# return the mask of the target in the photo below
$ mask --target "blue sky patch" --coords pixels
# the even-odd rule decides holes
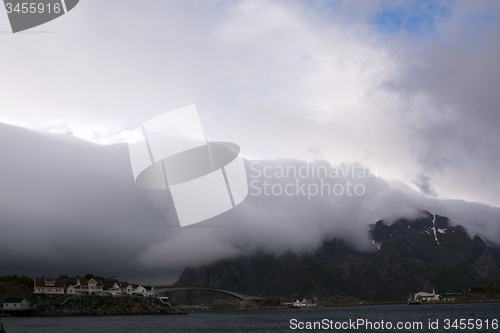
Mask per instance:
[[[409,0],[396,3],[391,1],[383,2],[378,13],[375,13],[372,19],[372,24],[379,28],[379,32],[392,33],[397,33],[401,31],[406,31],[413,34],[420,35],[432,34],[436,33],[435,22],[436,18],[441,18],[450,17],[454,5],[454,1],[442,1],[422,0],[418,1],[414,0]]]

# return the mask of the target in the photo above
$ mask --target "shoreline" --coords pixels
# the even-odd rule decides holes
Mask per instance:
[[[256,310],[293,310],[325,308],[346,307],[365,306],[376,305],[374,306],[393,305],[405,305],[407,302],[396,301],[398,302],[379,302],[356,304],[334,304],[304,307],[272,306],[266,307],[250,306],[243,309],[235,307],[221,308],[214,308],[204,305],[180,305],[173,308],[166,308],[153,312],[148,311],[116,312],[92,312],[88,313],[76,312],[50,312],[46,314],[34,313],[34,310],[17,310],[18,313],[13,315],[0,315],[0,318],[19,317],[93,317],[116,316],[127,316],[158,315],[162,316],[169,315],[189,315],[189,309],[206,310],[218,311],[225,310],[237,310],[241,311]],[[453,302],[433,302],[423,303],[420,305],[439,305],[462,304],[489,304],[500,303],[500,300],[489,300],[487,301],[475,301]],[[33,314],[20,314],[25,311],[33,311]]]
[[[285,306],[248,306],[243,309],[235,306],[233,307],[215,308],[208,305],[178,305],[173,308],[184,310],[187,309],[212,310],[216,311],[221,310],[242,310],[240,311],[249,310],[277,310],[300,309],[322,308],[345,307],[368,306],[374,305],[376,306],[387,305],[407,305],[407,301],[390,301],[388,302],[366,302],[360,303],[338,304],[324,304],[316,306],[303,307]],[[500,298],[499,300],[469,301],[451,301],[429,302],[423,303],[418,305],[439,305],[462,304],[474,304],[485,303],[487,304],[500,303]]]

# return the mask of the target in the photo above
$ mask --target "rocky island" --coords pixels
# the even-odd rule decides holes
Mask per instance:
[[[161,302],[158,298],[132,297],[93,296],[70,296],[72,297],[51,295],[47,297],[37,296],[34,300],[34,316],[98,316],[121,315],[172,315],[187,314],[184,310],[171,308]]]

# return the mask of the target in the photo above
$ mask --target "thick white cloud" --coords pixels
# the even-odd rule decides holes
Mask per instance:
[[[401,6],[408,16],[416,9],[401,3],[372,2],[300,3],[241,1],[221,4],[190,2],[145,2],[125,4],[120,1],[85,1],[69,14],[38,29],[55,33],[3,34],[1,60],[4,65],[0,82],[2,121],[35,129],[67,133],[102,144],[131,140],[130,130],[144,121],[174,108],[197,103],[208,139],[238,142],[249,157],[274,158],[326,159],[333,163],[355,161],[378,167],[381,175],[411,183],[419,174],[429,178],[431,186],[444,197],[462,198],[500,206],[500,193],[494,184],[498,182],[499,150],[497,105],[498,67],[498,4],[494,2],[458,2],[449,6],[450,15],[422,12],[432,17],[435,31],[413,34],[403,29],[393,33],[381,31],[372,18],[383,9]],[[2,28],[8,29],[7,21],[2,20]]]
[[[422,209],[451,217],[452,223],[465,225],[472,235],[479,234],[486,240],[498,245],[500,237],[500,209],[478,204],[427,198],[400,182],[388,182],[369,173],[358,164],[333,165],[321,160],[310,163],[293,159],[246,161],[251,193],[244,202],[228,212],[193,226],[180,228],[172,199],[165,190],[143,190],[134,183],[126,144],[98,145],[62,134],[37,133],[6,125],[0,125],[0,140],[4,143],[0,148],[0,266],[5,274],[50,275],[95,273],[143,283],[173,283],[185,267],[208,264],[220,259],[261,252],[279,254],[291,249],[300,252],[314,251],[325,239],[338,238],[361,250],[375,251],[368,234],[368,225],[380,219],[391,221],[402,217],[415,218]],[[281,168],[292,170],[280,176]]]

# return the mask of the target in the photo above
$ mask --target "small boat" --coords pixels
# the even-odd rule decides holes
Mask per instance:
[[[5,330],[2,322],[0,322],[0,333],[6,333],[6,331]]]

